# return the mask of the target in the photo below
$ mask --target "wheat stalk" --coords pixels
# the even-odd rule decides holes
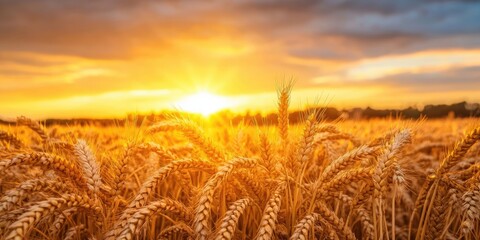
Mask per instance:
[[[342,234],[343,235],[345,239],[352,240],[356,239],[355,235],[354,234],[350,228],[345,224],[343,220],[337,217],[334,212],[327,208],[324,204],[320,203],[321,204],[318,204],[316,210],[317,208],[318,213],[325,221],[329,223],[332,228],[338,233]]]
[[[208,169],[208,170],[213,168],[211,164],[207,162],[200,161],[189,159],[185,160],[180,160],[174,161],[159,169],[143,183],[141,188],[135,197],[124,211],[120,217],[116,222],[113,228],[106,236],[109,238],[115,236],[120,233],[121,229],[126,225],[126,220],[134,213],[140,208],[146,205],[150,196],[160,182],[167,178],[171,174],[177,171],[181,170],[192,169],[196,169],[201,170]]]
[[[437,171],[437,175],[441,175],[445,173],[451,168],[457,164],[463,157],[473,144],[480,140],[480,127],[473,129],[470,133],[469,133],[460,141],[456,144],[454,149],[445,157]]]
[[[5,141],[11,144],[16,148],[19,149],[23,147],[24,145],[25,144],[14,135],[7,132],[3,131],[0,130],[0,141]]]
[[[127,165],[132,153],[132,148],[133,148],[132,144],[128,144],[125,148],[123,154],[120,158],[114,170],[115,172],[115,177],[112,186],[113,195],[115,196],[119,196],[122,191],[124,190],[125,186],[125,182],[127,171]]]
[[[22,116],[17,118],[17,124],[19,125],[23,125],[28,127],[38,134],[41,138],[43,142],[46,142],[48,139],[49,138],[43,126],[42,126],[36,122],[26,117]]]
[[[53,223],[50,227],[50,234],[55,236],[61,229],[67,219],[78,211],[78,208],[74,207],[62,211],[61,213],[55,215],[55,219]]]
[[[232,239],[234,234],[240,217],[243,213],[245,209],[252,200],[248,198],[244,198],[236,201],[229,206],[229,210],[225,213],[218,230],[213,239],[218,240],[228,240]]]
[[[44,217],[56,210],[66,207],[79,207],[88,209],[93,210],[98,213],[100,211],[100,207],[92,200],[85,196],[78,195],[74,194],[65,194],[58,198],[50,198],[46,200],[39,202],[31,207],[24,213],[13,223],[9,227],[9,233],[5,239],[12,239],[19,240],[24,238],[30,228]]]
[[[352,169],[343,173],[338,175],[329,181],[320,186],[321,185],[317,185],[318,191],[317,198],[328,197],[334,197],[333,193],[344,190],[346,186],[354,182],[362,181],[371,180],[373,171],[369,168],[355,168],[357,169]]]
[[[52,191],[63,192],[76,191],[71,186],[59,181],[40,178],[42,179],[34,179],[23,182],[15,188],[7,191],[0,200],[0,213],[10,210],[15,206],[22,206],[21,202],[31,194],[40,191]]]
[[[196,205],[194,221],[194,230],[197,235],[197,240],[206,240],[210,232],[209,223],[209,218],[213,200],[213,195],[215,191],[226,179],[233,171],[237,168],[253,167],[257,161],[253,159],[245,158],[235,158],[226,164],[218,168],[218,171],[207,182],[203,188],[199,197],[199,199]]]
[[[276,224],[281,205],[282,194],[286,187],[283,182],[273,193],[266,205],[261,219],[260,224],[255,237],[256,240],[268,240],[272,238],[276,228]]]
[[[480,232],[480,156],[480,145],[474,145],[480,138],[478,123],[471,119],[429,120],[422,123],[401,120],[337,121],[326,123],[318,122],[315,108],[298,114],[310,113],[304,124],[292,125],[297,113],[289,115],[291,83],[284,83],[278,91],[278,135],[268,135],[269,126],[249,126],[248,119],[235,131],[231,128],[239,119],[210,118],[203,129],[192,120],[178,115],[165,121],[158,117],[146,116],[147,121],[161,121],[149,127],[134,117],[117,123],[128,127],[90,125],[52,126],[48,133],[41,124],[24,117],[18,118],[18,125],[25,125],[34,131],[14,130],[17,135],[0,130],[0,239],[68,238],[81,239],[98,237],[104,239],[233,239],[388,239],[475,239]],[[478,124],[476,128],[455,144],[458,134],[472,124]],[[446,146],[454,146],[450,152],[443,151]],[[385,132],[385,136],[377,137],[379,132]],[[40,136],[41,142],[32,138]],[[87,144],[95,148],[95,154]]]
[[[129,240],[133,238],[140,227],[145,223],[146,219],[155,215],[161,212],[167,212],[180,215],[178,216],[183,219],[188,220],[190,216],[189,211],[183,204],[171,199],[165,198],[158,201],[152,202],[146,206],[139,209],[129,218],[126,221],[126,223],[121,233],[117,238],[119,240]]]
[[[157,237],[158,240],[164,240],[173,239],[173,235],[175,234],[184,233],[182,234],[187,234],[188,239],[193,239],[190,237],[194,235],[194,234],[193,230],[188,226],[185,224],[180,222],[175,225],[164,229]]]
[[[224,154],[212,141],[212,140],[207,138],[206,135],[200,127],[192,121],[187,119],[180,119],[173,121],[167,121],[158,123],[152,126],[147,131],[152,134],[158,132],[171,131],[173,130],[180,131],[194,144],[198,146],[201,150],[205,152],[208,157],[215,161],[219,162],[223,162],[224,158]]]
[[[316,221],[320,218],[319,214],[315,213],[313,213],[308,215],[301,219],[295,227],[295,228],[294,232],[290,238],[290,240],[303,240],[308,239],[308,236],[314,226]]]
[[[80,225],[72,227],[69,228],[66,233],[65,236],[64,240],[72,240],[76,239],[75,236],[80,234],[85,231],[86,231],[85,225],[81,224]]]
[[[360,221],[362,225],[362,229],[363,233],[362,235],[363,239],[368,239],[366,240],[374,239],[374,227],[371,219],[368,212],[365,209],[361,208],[357,208],[356,211],[357,214],[360,219]]]
[[[47,170],[54,170],[71,179],[75,183],[80,186],[84,186],[85,182],[82,174],[79,170],[76,165],[64,159],[57,156],[45,153],[39,153],[36,152],[32,153],[18,154],[13,157],[9,159],[6,159],[0,162],[0,173],[11,167],[17,165],[24,164],[28,164],[41,167]]]
[[[356,162],[365,158],[370,157],[375,157],[377,148],[372,148],[365,146],[361,146],[343,155],[330,163],[325,169],[321,175],[318,181],[321,182],[325,179],[331,179],[341,171],[347,168],[352,165]]]

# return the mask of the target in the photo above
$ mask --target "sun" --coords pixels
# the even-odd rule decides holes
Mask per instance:
[[[204,116],[208,116],[219,111],[227,108],[232,107],[232,102],[229,98],[222,96],[216,95],[206,91],[202,91],[186,97],[177,102],[177,106],[180,110],[192,113],[196,113],[201,114]]]

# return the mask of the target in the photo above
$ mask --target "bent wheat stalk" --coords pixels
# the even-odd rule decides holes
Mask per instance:
[[[44,143],[48,140],[49,137],[48,136],[43,126],[42,126],[37,122],[33,121],[33,120],[23,116],[17,118],[17,124],[27,126],[39,135]]]
[[[64,224],[67,220],[67,219],[78,211],[78,208],[74,207],[73,208],[69,208],[65,210],[64,210],[60,213],[55,215],[55,219],[53,223],[50,227],[50,232],[49,234],[53,236],[56,236],[61,229]]]
[[[207,136],[199,126],[191,120],[187,119],[179,119],[172,121],[166,121],[158,123],[152,126],[147,131],[152,134],[154,133],[166,131],[174,131],[174,130],[182,132],[184,136],[188,138],[192,143],[196,145],[210,158],[214,161],[219,162],[223,162],[225,157],[223,152],[214,144],[212,140],[206,137]]]
[[[126,223],[117,240],[128,240],[133,239],[136,233],[146,220],[148,218],[155,215],[160,212],[169,212],[167,213],[177,214],[180,218],[188,221],[190,217],[189,210],[181,203],[171,199],[165,198],[158,201],[152,202],[146,206],[137,210],[137,212],[130,217],[130,218],[126,220]]]
[[[75,207],[84,208],[95,211],[97,215],[100,214],[100,207],[92,200],[88,197],[74,194],[65,194],[58,198],[50,198],[44,201],[39,202],[28,209],[26,212],[19,216],[17,220],[8,227],[9,233],[6,238],[8,240],[13,239],[17,240],[25,238],[28,231],[39,221],[44,217],[48,215],[54,211],[60,209],[67,207]]]
[[[218,231],[214,237],[215,240],[228,240],[232,239],[234,234],[240,217],[243,213],[245,209],[251,201],[249,198],[246,198],[238,200],[229,206],[229,210],[225,214],[222,220]]]
[[[310,159],[313,152],[314,144],[314,138],[316,131],[317,120],[316,119],[317,114],[315,112],[311,114],[310,114],[306,121],[306,122],[303,135],[300,141],[300,144],[297,157],[299,162],[303,163],[307,163]]]
[[[15,206],[22,206],[21,202],[26,198],[27,198],[29,194],[33,194],[39,191],[47,191],[68,192],[72,190],[72,187],[64,183],[59,181],[51,180],[41,178],[39,179],[34,179],[25,181],[15,188],[7,191],[0,200],[0,213],[10,210]]]
[[[322,203],[321,203],[317,205],[317,210],[319,215],[338,233],[336,234],[342,234],[345,240],[346,239],[351,240],[355,240],[356,238],[354,234],[350,228],[345,224],[343,220],[338,217],[334,212],[329,209]]]
[[[69,228],[66,233],[65,236],[64,240],[72,240],[77,239],[74,237],[79,235],[86,230],[85,225],[81,224],[80,225],[72,227]]]
[[[22,141],[20,140],[14,135],[7,132],[3,131],[0,130],[0,141],[4,141],[9,143],[13,145],[15,148],[19,149],[23,147],[24,145]]]
[[[200,194],[199,199],[196,205],[194,221],[193,225],[195,231],[197,235],[197,240],[206,240],[210,232],[209,223],[209,218],[213,200],[213,196],[215,191],[226,179],[236,168],[240,168],[253,167],[257,161],[253,159],[245,158],[236,158],[221,167],[219,167],[217,173],[210,178],[203,188]]]
[[[302,219],[299,222],[295,227],[295,228],[294,232],[290,238],[290,240],[301,240],[308,239],[308,236],[314,226],[316,221],[320,218],[319,214],[315,213],[313,213],[306,216]]]
[[[319,181],[321,182],[325,179],[331,179],[341,171],[347,168],[352,165],[356,162],[365,158],[370,157],[375,157],[377,148],[374,148],[365,146],[361,146],[347,153],[333,161],[327,166],[321,175]]]
[[[18,154],[11,158],[0,161],[0,173],[11,167],[16,165],[25,164],[35,165],[47,170],[54,170],[60,173],[64,176],[72,180],[73,182],[82,187],[86,185],[84,179],[83,174],[79,170],[76,165],[64,159],[57,156],[51,154],[34,152],[32,153]]]
[[[141,188],[135,197],[128,206],[123,212],[120,217],[116,222],[113,228],[110,232],[106,234],[106,237],[109,238],[116,236],[120,233],[121,229],[125,226],[127,219],[140,208],[146,205],[152,193],[156,188],[160,182],[161,182],[173,173],[177,171],[190,169],[201,170],[210,170],[214,169],[213,164],[203,161],[194,160],[190,159],[184,160],[179,160],[171,162],[158,170],[143,183]]]
[[[480,127],[477,127],[466,136],[459,142],[455,145],[455,148],[451,151],[449,153],[442,162],[440,166],[437,171],[437,175],[441,175],[445,173],[454,166],[462,159],[473,144],[480,140]]]
[[[259,228],[255,237],[256,240],[267,240],[271,239],[274,233],[276,228],[276,224],[281,205],[281,201],[283,193],[285,189],[286,185],[285,183],[281,183],[272,195],[267,204],[264,210],[262,218],[260,222]]]
[[[173,226],[166,228],[157,236],[157,240],[164,240],[173,239],[173,235],[176,234],[186,234],[188,238],[186,239],[193,239],[192,237],[194,234],[193,230],[188,226],[185,224],[180,222]]]

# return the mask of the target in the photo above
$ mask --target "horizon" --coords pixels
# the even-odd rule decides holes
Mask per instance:
[[[313,109],[318,109],[338,111],[339,114],[347,113],[350,117],[347,118],[338,116],[332,119],[332,116],[325,116],[325,119],[333,120],[338,117],[346,119],[357,120],[367,120],[371,118],[385,118],[392,117],[392,114],[402,114],[403,111],[407,111],[411,109],[418,111],[420,115],[417,117],[396,115],[396,117],[405,118],[416,118],[418,119],[429,116],[423,115],[427,106],[436,108],[445,106],[449,108],[453,111],[452,107],[460,104],[464,104],[465,110],[470,113],[469,117],[476,117],[480,116],[480,103],[463,101],[450,104],[427,104],[421,107],[415,106],[407,106],[403,108],[376,108],[369,106],[362,107],[340,108],[330,106],[314,105],[310,105],[299,108],[290,108],[290,115],[296,115],[299,113],[308,113]],[[272,117],[270,116],[278,114],[277,109],[274,109],[270,111],[252,111],[248,109],[242,112],[235,112],[228,109],[222,109],[205,115],[200,112],[179,110],[175,109],[166,109],[158,111],[142,112],[128,112],[123,115],[107,117],[55,117],[31,118],[37,121],[56,120],[65,121],[76,120],[120,120],[129,119],[133,117],[165,116],[169,116],[172,114],[185,114],[192,118],[198,118],[209,121],[218,117],[231,119],[235,118],[256,117],[259,115],[263,118]],[[376,113],[383,112],[387,112],[387,115],[382,117],[374,116],[355,116],[355,113],[358,109],[362,112],[369,110],[373,110]],[[20,115],[11,117],[7,117],[0,114],[0,121],[11,122],[15,122],[18,117],[22,116],[30,118],[30,116]],[[431,118],[444,118],[451,117],[449,112]],[[467,117],[469,116],[461,116],[461,118]],[[456,114],[453,115],[457,118]],[[454,110],[458,111],[459,109]]]
[[[480,18],[480,2],[428,1],[413,1],[380,3],[368,1],[352,2],[258,2],[252,1],[223,4],[218,1],[206,3],[103,1],[92,3],[72,1],[38,1],[29,0],[20,2],[0,2],[0,31],[4,34],[0,40],[0,116],[10,118],[23,115],[38,119],[53,118],[113,118],[136,112],[141,114],[176,109],[207,116],[223,110],[241,113],[248,111],[266,113],[276,109],[276,89],[282,81],[294,79],[295,83],[292,95],[292,110],[316,104],[342,109],[371,107],[377,109],[402,109],[410,106],[420,108],[429,104],[450,104],[465,101],[471,103],[480,103],[480,27],[477,23]]]

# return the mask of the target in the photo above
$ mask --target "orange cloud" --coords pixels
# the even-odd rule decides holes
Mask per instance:
[[[294,76],[296,80],[294,107],[310,102],[327,102],[336,107],[371,106],[393,107],[443,101],[448,102],[459,100],[480,101],[480,39],[480,28],[470,20],[478,18],[479,3],[422,1],[402,4],[364,4],[360,1],[351,4],[306,1],[282,2],[236,2],[225,5],[215,1],[204,3],[105,1],[89,4],[79,1],[50,1],[42,2],[27,0],[8,4],[0,3],[0,94],[0,114],[10,116],[25,114],[39,117],[56,116],[120,116],[128,112],[157,110],[169,108],[181,99],[201,91],[207,91],[224,96],[237,103],[233,110],[273,111],[275,107],[275,85],[277,81]],[[439,16],[450,20],[447,25],[438,20]]]

